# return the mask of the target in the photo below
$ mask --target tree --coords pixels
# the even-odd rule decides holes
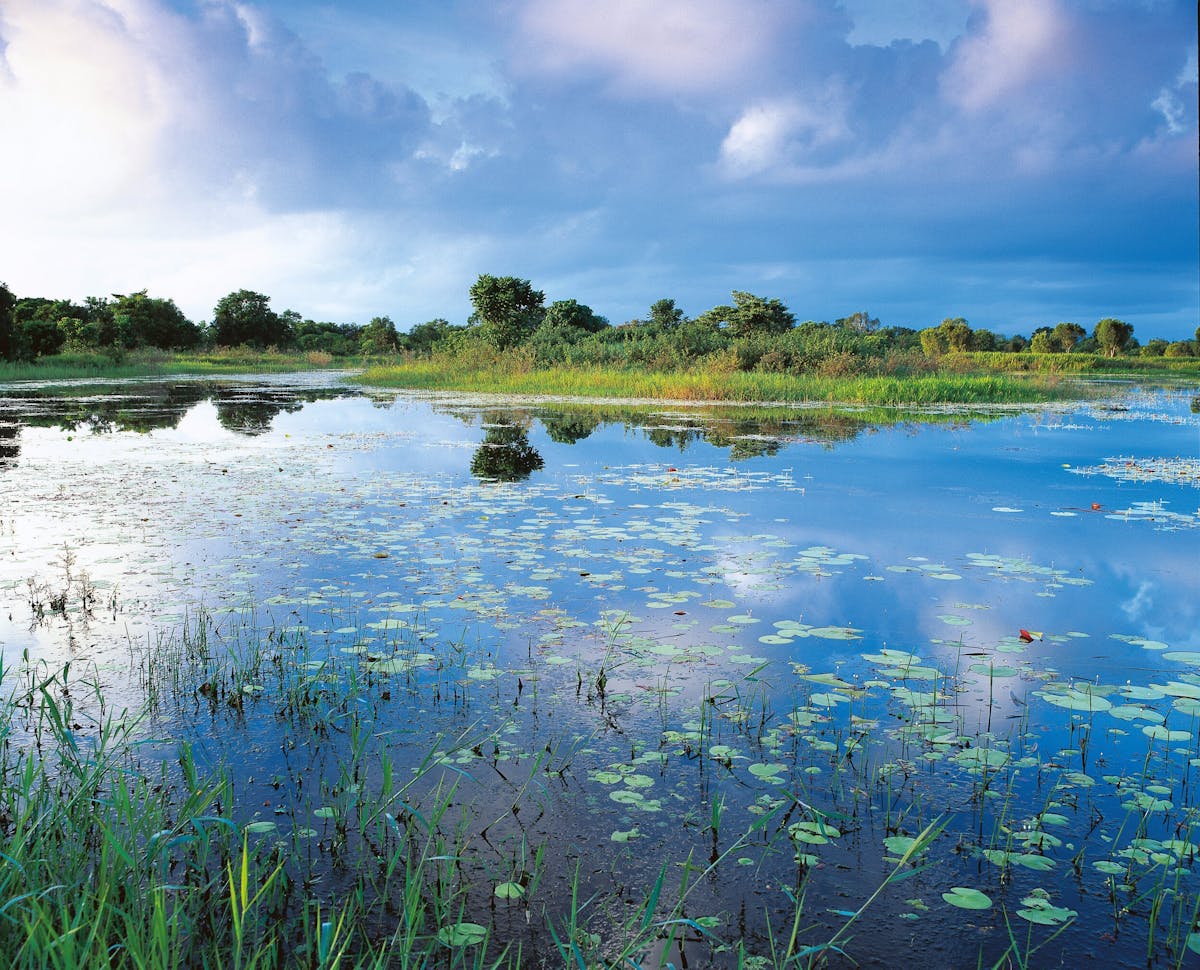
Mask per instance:
[[[561,331],[568,333],[573,331],[578,334],[595,333],[607,328],[609,324],[606,319],[598,315],[589,307],[572,299],[553,302],[546,311],[539,327]]]
[[[1104,318],[1097,323],[1093,335],[1097,343],[1108,357],[1114,357],[1128,345],[1133,335],[1134,329],[1132,325],[1114,318]]]
[[[378,355],[395,353],[399,345],[399,339],[395,325],[389,317],[375,317],[362,329],[359,342],[362,353],[369,355]]]
[[[981,328],[973,330],[971,341],[971,349],[975,351],[995,351],[1000,343],[996,334],[989,330]]]
[[[544,292],[533,289],[529,281],[510,277],[498,277],[482,274],[470,288],[469,294],[478,328],[484,338],[498,348],[503,349],[519,344],[530,336],[541,321],[543,314]]]
[[[920,332],[920,340],[923,351],[929,356],[936,356],[949,351],[970,351],[973,346],[973,331],[963,317],[946,318],[935,328],[928,328]]]
[[[836,319],[835,324],[845,329],[860,333],[875,332],[880,326],[880,319],[871,317],[866,311],[858,311],[845,318]]]
[[[737,338],[761,334],[779,334],[788,332],[795,326],[795,316],[777,299],[765,299],[743,291],[732,291],[734,306],[721,305],[705,312],[698,319],[720,327],[723,323],[725,331],[731,336]]]
[[[1087,336],[1086,330],[1078,324],[1070,322],[1061,322],[1056,325],[1050,335],[1050,339],[1061,352],[1070,353],[1082,339]]]
[[[648,324],[656,330],[663,332],[670,332],[682,324],[685,319],[683,311],[677,307],[674,300],[665,298],[655,301],[651,306]]]
[[[173,300],[148,297],[146,289],[129,295],[114,294],[114,302],[105,305],[104,310],[111,314],[114,327],[114,342],[128,348],[143,346],[149,346],[166,349],[195,347],[200,341],[200,329],[185,317]]]
[[[435,345],[455,332],[460,332],[463,328],[451,325],[448,321],[442,318],[437,318],[412,327],[405,337],[405,345],[407,349],[415,353],[430,353]]]
[[[1031,352],[1038,354],[1052,353],[1057,352],[1059,348],[1057,342],[1053,339],[1052,332],[1048,329],[1042,329],[1037,331],[1033,334],[1029,345]]]
[[[222,346],[250,345],[258,348],[285,345],[291,342],[291,332],[286,322],[269,307],[270,299],[266,295],[243,289],[231,293],[221,299],[216,305],[211,326],[213,343]]]

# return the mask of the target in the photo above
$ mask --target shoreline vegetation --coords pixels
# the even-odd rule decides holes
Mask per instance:
[[[1080,398],[1085,392],[1078,379],[1163,380],[1200,378],[1200,358],[1110,357],[1093,354],[1050,355],[971,352],[948,353],[934,362],[894,355],[881,366],[865,360],[856,363],[863,371],[834,374],[822,371],[794,373],[734,369],[721,359],[670,369],[572,364],[540,365],[523,349],[467,355],[445,351],[423,356],[410,353],[375,356],[338,357],[322,352],[296,352],[240,347],[197,351],[135,350],[117,357],[96,352],[61,354],[30,361],[0,361],[0,382],[47,382],[84,379],[118,380],[191,375],[230,376],[251,373],[284,373],[318,370],[358,371],[348,379],[361,385],[414,390],[581,398],[659,400],[684,403],[873,405],[884,406],[959,404],[1032,404]]]
[[[733,290],[730,301],[689,319],[671,298],[654,301],[646,317],[615,324],[572,298],[550,303],[528,280],[482,274],[468,290],[473,313],[464,326],[439,318],[399,330],[388,316],[375,317],[365,325],[313,321],[290,309],[276,314],[267,295],[247,290],[232,291],[215,305],[211,322],[189,321],[172,301],[139,293],[87,298],[83,304],[37,297],[19,298],[0,282],[0,381],[280,372],[319,369],[366,369],[354,379],[364,384],[426,390],[718,402],[898,405],[1035,403],[1073,398],[1087,393],[1066,377],[1194,378],[1200,374],[1200,328],[1194,340],[1135,339],[1133,324],[1107,316],[1090,329],[1071,321],[1036,327],[1029,337],[972,327],[963,317],[948,317],[931,327],[886,326],[863,310],[833,321],[801,321],[779,300]]]

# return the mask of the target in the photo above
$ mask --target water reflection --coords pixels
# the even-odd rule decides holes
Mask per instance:
[[[473,455],[470,468],[471,473],[482,480],[513,482],[527,479],[532,472],[543,468],[544,461],[541,455],[531,446],[526,429],[505,417],[492,415],[492,423],[485,425],[485,438]]]
[[[550,440],[560,444],[574,444],[589,437],[602,423],[599,417],[587,414],[567,412],[563,413],[539,415],[541,422]]]
[[[338,386],[310,387],[246,385],[233,382],[179,381],[140,383],[132,385],[68,386],[60,388],[19,389],[6,392],[0,403],[0,419],[8,418],[18,430],[20,426],[57,428],[70,433],[99,435],[127,432],[145,433],[150,431],[177,428],[185,416],[200,404],[212,401],[220,426],[239,435],[256,436],[268,432],[279,413],[295,413],[314,401],[361,396],[357,388]]]

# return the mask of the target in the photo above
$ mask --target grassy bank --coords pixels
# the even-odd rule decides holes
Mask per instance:
[[[277,373],[322,369],[342,369],[361,366],[362,361],[356,358],[338,358],[322,353],[284,353],[236,348],[199,352],[169,353],[155,350],[130,352],[116,357],[100,353],[63,354],[20,362],[0,361],[0,381],[38,381],[88,378],[117,379],[193,374]]]
[[[1062,386],[1053,376],[943,373],[901,376],[863,375],[836,377],[802,374],[701,370],[657,372],[605,368],[556,367],[524,370],[499,365],[459,369],[450,361],[437,359],[370,368],[356,380],[372,385],[418,389],[614,398],[641,398],[688,401],[783,402],[799,403],[816,402],[888,405],[950,403],[960,404],[1036,402],[1077,397],[1080,390]]]

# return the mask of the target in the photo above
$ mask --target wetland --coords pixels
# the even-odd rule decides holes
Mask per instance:
[[[3,749],[0,803],[0,948],[17,965],[679,967],[904,966],[919,958],[952,966],[1189,966],[1200,960],[1200,596],[1200,387],[1092,386],[1085,400],[1031,405],[883,408],[689,406],[408,391],[347,384],[324,372],[223,378],[8,384],[0,395],[0,640]]]

